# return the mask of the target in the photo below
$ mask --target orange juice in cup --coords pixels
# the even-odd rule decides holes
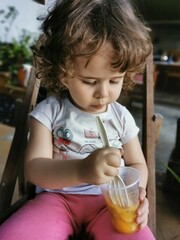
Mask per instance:
[[[106,204],[110,213],[113,226],[116,231],[119,232],[126,234],[132,233],[137,231],[139,227],[137,223],[136,222],[136,212],[139,205],[139,172],[135,169],[131,167],[120,167],[119,172],[119,174],[123,180],[126,186],[125,190],[124,188],[120,186],[117,188],[109,189],[111,185],[107,184],[103,184],[101,187],[102,192],[106,202]],[[126,195],[128,196],[128,204],[126,201],[125,191],[126,191]]]
[[[136,232],[138,229],[138,225],[136,222],[136,211],[139,205],[127,207],[122,207],[114,205],[111,201],[111,203],[106,202],[106,203],[111,215],[111,220],[114,227],[116,231],[123,233],[127,233],[125,234]]]

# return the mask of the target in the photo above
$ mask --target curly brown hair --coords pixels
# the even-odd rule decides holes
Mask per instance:
[[[58,0],[53,8],[43,20],[42,24],[43,36],[38,44],[32,47],[34,53],[35,65],[37,72],[37,76],[42,79],[42,84],[46,86],[49,91],[60,94],[64,92],[64,87],[59,80],[72,74],[73,70],[72,62],[75,57],[80,56],[90,57],[96,54],[104,43],[111,44],[117,56],[117,61],[112,63],[112,67],[119,67],[121,73],[122,72],[126,71],[126,75],[123,88],[126,90],[130,89],[132,85],[132,73],[142,71],[147,57],[150,53],[152,48],[151,41],[149,34],[150,30],[137,15],[137,13],[128,0]]]

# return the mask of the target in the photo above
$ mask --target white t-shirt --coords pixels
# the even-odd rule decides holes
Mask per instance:
[[[36,107],[30,114],[30,116],[34,117],[44,125],[52,132],[53,138],[53,157],[60,160],[77,159],[83,159],[86,157],[96,149],[104,147],[98,133],[96,122],[96,116],[100,116],[104,123],[110,144],[110,146],[120,148],[123,144],[128,142],[138,134],[139,128],[137,127],[133,118],[129,111],[123,106],[116,102],[109,104],[107,111],[103,113],[95,114],[90,114],[79,109],[70,102],[68,98],[60,99],[51,96],[39,103]],[[60,189],[44,189],[47,191],[60,192],[72,194],[92,194],[96,195],[101,193],[100,187],[95,185],[85,183],[79,186],[67,187]],[[37,191],[41,190],[39,187]]]

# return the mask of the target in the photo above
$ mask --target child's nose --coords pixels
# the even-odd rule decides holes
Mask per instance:
[[[109,92],[109,88],[107,84],[102,84],[98,86],[96,90],[96,97],[99,98],[103,98],[107,97]]]

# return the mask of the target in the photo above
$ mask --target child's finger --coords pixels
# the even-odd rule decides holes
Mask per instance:
[[[139,195],[140,201],[143,201],[145,199],[146,195],[146,190],[144,188],[140,187],[139,192],[140,190]]]

